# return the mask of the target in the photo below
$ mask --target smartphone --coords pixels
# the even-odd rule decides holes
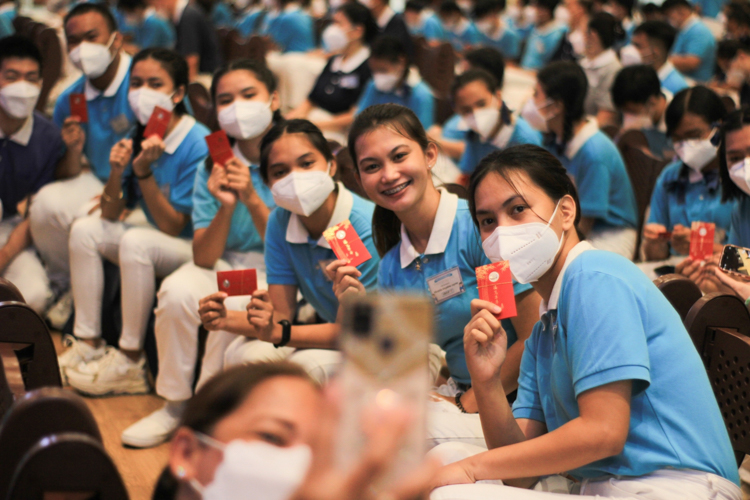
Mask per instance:
[[[396,404],[406,409],[412,417],[410,427],[390,467],[373,487],[378,490],[391,486],[422,464],[426,451],[426,407],[430,386],[428,360],[428,347],[433,335],[433,305],[429,298],[395,294],[359,297],[344,302],[340,340],[340,347],[344,357],[339,379],[342,391],[341,421],[337,438],[336,455],[338,467],[344,471],[358,463],[368,444],[363,425],[367,417],[380,406]]]
[[[733,245],[726,245],[723,249],[720,261],[720,268],[727,272],[740,275],[744,277],[750,277],[750,249]]]

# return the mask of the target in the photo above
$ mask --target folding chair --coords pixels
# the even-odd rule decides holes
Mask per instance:
[[[15,285],[7,279],[0,277],[0,302],[5,302],[9,301],[25,303],[25,299],[21,293]]]
[[[687,315],[691,307],[702,297],[702,293],[697,285],[691,280],[681,275],[675,274],[667,274],[656,279],[654,283],[665,296],[678,313],[684,322]]]

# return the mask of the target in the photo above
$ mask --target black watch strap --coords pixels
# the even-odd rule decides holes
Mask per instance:
[[[291,340],[291,323],[285,319],[278,322],[282,327],[282,339],[278,344],[274,344],[275,349],[286,346]]]

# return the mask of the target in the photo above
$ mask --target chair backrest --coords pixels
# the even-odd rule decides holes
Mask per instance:
[[[12,301],[17,302],[25,303],[25,299],[17,287],[13,283],[8,280],[4,278],[0,277],[0,302]]]
[[[31,18],[23,16],[16,16],[12,22],[14,28],[17,34],[28,37],[30,28],[32,23],[35,23]]]
[[[104,449],[101,443],[85,434],[77,433],[62,433],[43,437],[29,449],[16,469],[7,496],[8,500],[42,499],[45,492],[84,492],[95,494],[95,498],[102,500],[128,500],[129,496],[122,479],[114,463]]]
[[[0,356],[0,421],[11,407],[14,400],[14,396],[6,377],[2,359]]]
[[[601,127],[601,131],[605,134],[611,139],[615,139],[615,138],[618,134],[621,128],[617,125],[608,124],[610,125],[605,125]]]
[[[42,24],[40,24],[35,31],[34,43],[38,46],[44,63],[41,71],[43,82],[41,92],[36,107],[37,111],[44,112],[50,93],[62,74],[63,60],[61,43],[55,30]]]
[[[32,446],[45,436],[66,432],[75,432],[87,435],[101,443],[102,438],[95,419],[83,399],[72,392],[61,388],[45,387],[27,393],[14,404],[4,417],[0,429],[0,498],[5,498],[14,472],[24,456]]]
[[[225,60],[228,62],[241,59],[251,59],[266,62],[267,45],[265,39],[259,36],[255,35],[245,38],[236,30],[231,30],[226,34],[225,43]]]
[[[218,125],[211,100],[209,92],[200,82],[191,82],[188,86],[188,95],[196,120],[203,124],[213,131],[218,130]]]
[[[656,279],[654,283],[665,296],[678,313],[684,322],[691,307],[702,297],[702,293],[698,286],[690,279],[681,275],[675,274],[667,274]]]
[[[447,41],[435,46],[423,44],[416,51],[419,55],[417,65],[422,78],[430,87],[435,98],[435,121],[442,124],[452,113],[450,101],[450,92],[455,76],[456,55],[452,45]]]
[[[703,354],[711,384],[727,428],[738,467],[746,454],[750,453],[750,398],[748,389],[750,385],[750,338],[731,329],[723,328],[709,328],[706,333],[705,346]]]
[[[704,352],[706,334],[709,328],[727,328],[732,329],[743,335],[750,337],[750,313],[742,301],[735,296],[718,293],[710,293],[700,298],[691,308],[684,321],[686,328],[700,354]]]
[[[62,383],[55,348],[46,324],[38,314],[25,304],[18,302],[5,302],[0,304],[0,343],[21,344],[26,346],[15,351],[21,370],[24,386],[27,391],[38,388],[48,386],[62,387]]]

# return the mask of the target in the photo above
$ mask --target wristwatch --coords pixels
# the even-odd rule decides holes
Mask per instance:
[[[280,342],[276,344],[273,344],[275,348],[279,348],[287,345],[291,339],[291,323],[285,319],[278,322],[282,327],[282,337]]]

